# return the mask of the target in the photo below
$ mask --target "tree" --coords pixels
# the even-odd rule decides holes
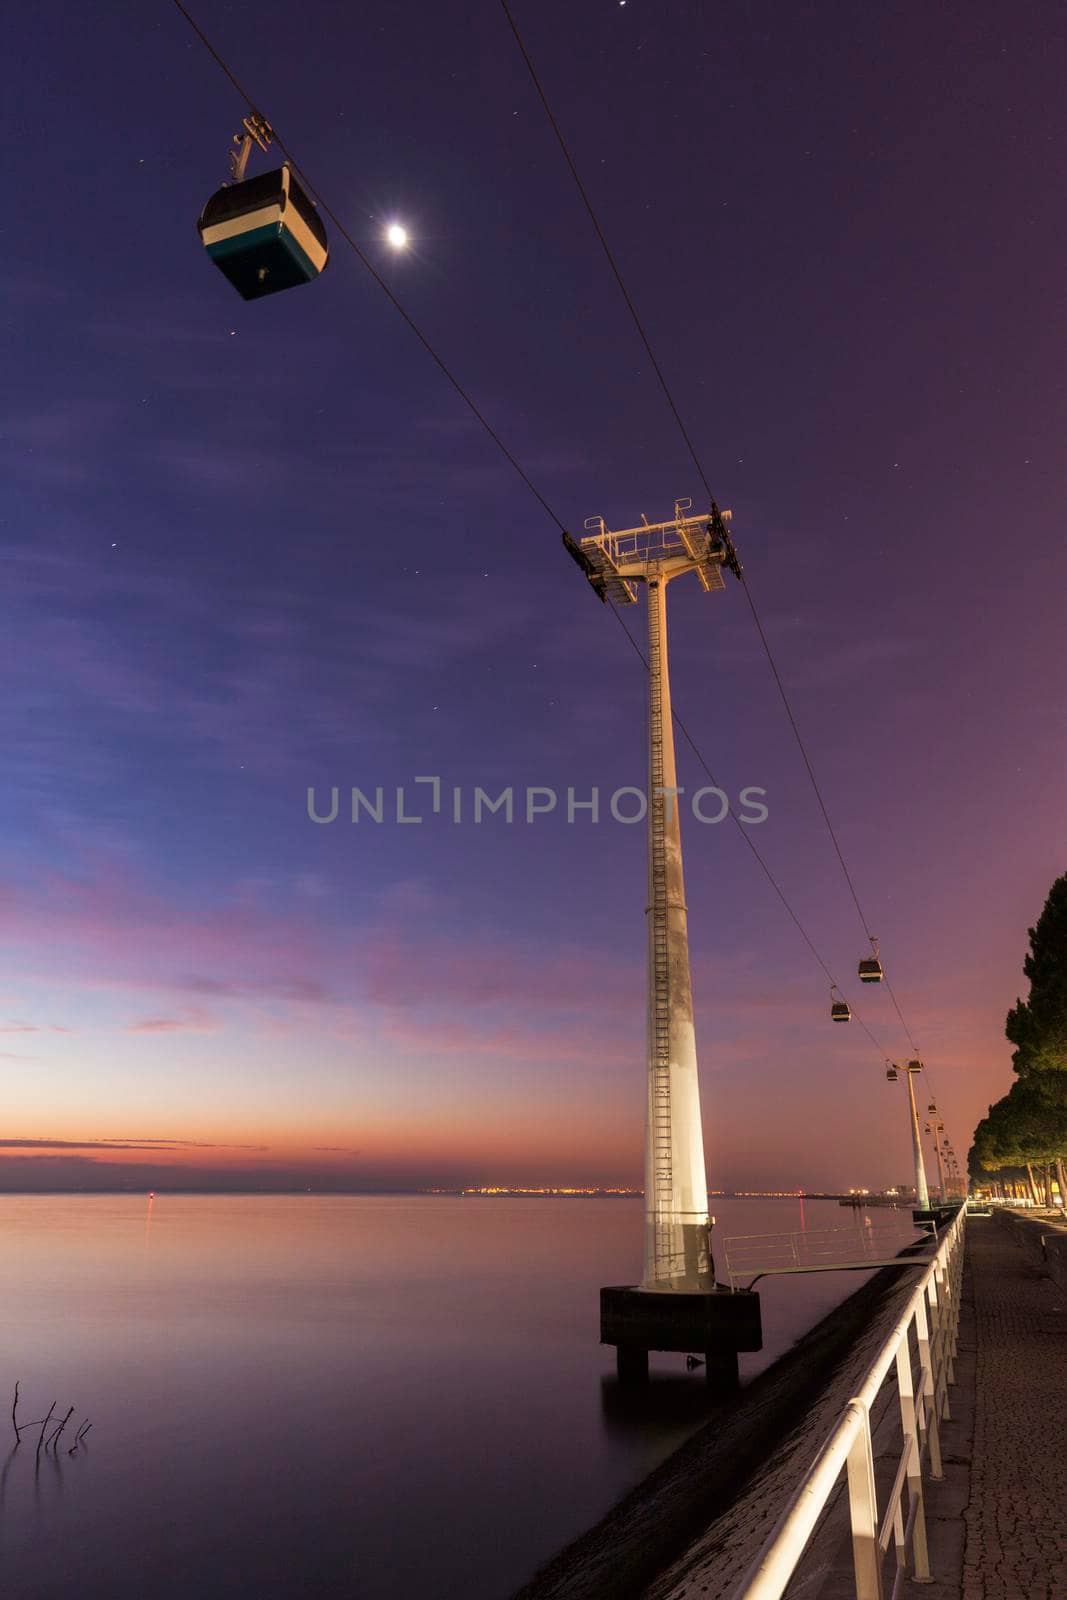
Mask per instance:
[[[1067,1177],[1063,1168],[1067,1139],[1062,1136],[1060,1107],[1062,1086],[1067,1082],[1067,874],[1054,881],[1036,926],[1029,930],[1030,950],[1024,961],[1024,974],[1030,981],[1030,993],[1027,1001],[1018,1000],[1006,1019],[1006,1035],[1015,1046],[1012,1065],[1021,1080],[1041,1084],[1048,1092],[1043,1103],[1040,1098],[1029,1106],[1029,1118],[1045,1116],[1044,1132],[1055,1147],[1044,1159],[1055,1164],[1062,1203],[1067,1207]],[[1046,1174],[1046,1197],[1051,1198],[1049,1179]]]
[[[1043,1167],[1046,1204],[1051,1204],[1050,1166],[1055,1166],[1062,1204],[1067,1208],[1067,1177],[1063,1168],[1067,1150],[1067,877],[1066,873],[1053,883],[1036,926],[1029,930],[1029,951],[1024,961],[1024,973],[1031,986],[1027,1000],[1018,999],[1006,1018],[1005,1033],[1015,1047],[1012,1060],[1017,1079],[1010,1092],[992,1106],[976,1130],[968,1162],[972,1173],[1004,1173],[1007,1168],[1025,1169],[1034,1201],[1039,1199],[1033,1166]]]
[[[1054,881],[1036,926],[1029,930],[1030,950],[1024,961],[1024,973],[1031,983],[1028,1000],[1018,1000],[1006,1018],[1006,1035],[1016,1048],[1013,1054],[1013,1069],[1022,1078],[1038,1072],[1067,1073],[1067,877],[1067,873]]]
[[[1045,1072],[1017,1080],[1008,1094],[990,1107],[987,1116],[976,1129],[970,1160],[979,1171],[1002,1172],[1008,1168],[1026,1168],[1034,1200],[1039,1200],[1032,1169],[1035,1164],[1045,1167],[1054,1162],[1057,1166],[1061,1195],[1065,1195],[1061,1159],[1067,1150],[1067,1073]],[[1045,1174],[1045,1201],[1050,1202],[1049,1179]]]
[[[1006,1109],[1006,1098],[990,1106],[987,1115],[975,1128],[974,1141],[968,1154],[968,1172],[973,1181],[994,1180],[998,1186],[1002,1182],[1014,1182],[1024,1178],[1028,1181],[1031,1197],[1036,1205],[1041,1203],[1031,1168],[1022,1158],[1014,1131],[1009,1126],[1010,1114]]]

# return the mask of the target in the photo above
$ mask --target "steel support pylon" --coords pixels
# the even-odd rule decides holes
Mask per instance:
[[[948,1199],[948,1188],[946,1182],[944,1166],[942,1158],[939,1137],[939,1127],[935,1117],[934,1124],[934,1150],[937,1164],[939,1199],[941,1204],[945,1204]]]
[[[914,1090],[914,1079],[916,1074],[909,1065],[907,1078],[915,1175],[916,1207],[921,1210],[928,1210],[930,1205],[920,1134],[920,1129]]]
[[[666,575],[650,576],[647,581],[649,686],[648,894],[648,1067],[645,1169],[646,1222],[643,1289],[692,1292],[714,1288],[695,1038],[667,645]]]
[[[670,520],[612,532],[598,516],[586,520],[587,536],[578,541],[564,533],[564,544],[602,601],[622,606],[636,604],[640,585],[646,587],[648,606],[649,728],[647,937],[648,941],[647,1070],[644,1267],[640,1290],[603,1290],[604,1295],[639,1295],[646,1290],[696,1296],[715,1290],[698,1081],[667,644],[666,587],[673,578],[694,572],[705,594],[724,590],[723,568],[741,580],[742,569],[728,529],[731,513],[713,504],[706,514],[691,515],[692,500],[678,499]],[[636,1348],[687,1348],[677,1343],[654,1342],[668,1337],[661,1317],[646,1318],[639,1337],[633,1330],[634,1308],[627,1302],[618,1327],[612,1313],[607,1341]],[[759,1348],[757,1326],[755,1345],[727,1341],[736,1378],[736,1350]]]

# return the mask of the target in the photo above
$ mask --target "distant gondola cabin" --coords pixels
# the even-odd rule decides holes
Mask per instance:
[[[326,231],[315,207],[286,164],[280,169],[219,188],[206,203],[198,222],[199,233],[210,258],[245,300],[251,300],[314,280],[326,266],[329,254]]]

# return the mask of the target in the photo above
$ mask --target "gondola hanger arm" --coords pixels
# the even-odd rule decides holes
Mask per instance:
[[[241,182],[244,178],[253,143],[265,153],[273,140],[273,128],[262,115],[251,108],[249,113],[242,121],[243,132],[234,133],[232,141],[237,148],[230,151],[230,165],[234,182]]]

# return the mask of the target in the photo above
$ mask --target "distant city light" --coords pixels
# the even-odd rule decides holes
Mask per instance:
[[[409,237],[406,228],[397,223],[391,223],[386,230],[386,240],[393,248],[398,250],[403,249],[407,246]]]

